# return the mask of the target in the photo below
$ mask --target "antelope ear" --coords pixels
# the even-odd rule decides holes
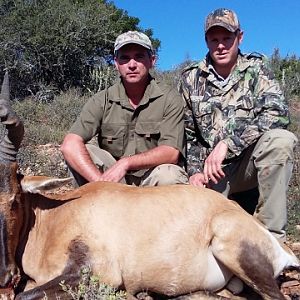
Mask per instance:
[[[20,185],[21,183],[22,190],[23,192],[36,194],[37,193],[41,193],[44,191],[48,191],[56,189],[60,187],[64,186],[72,181],[73,179],[72,177],[60,179],[59,178],[55,178],[44,176],[24,176],[21,180]]]

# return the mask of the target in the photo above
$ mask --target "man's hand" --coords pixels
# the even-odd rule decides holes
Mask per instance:
[[[97,181],[103,181],[116,182],[120,182],[125,176],[128,170],[128,164],[126,158],[121,158],[123,159],[118,160],[115,164],[104,172],[103,172],[101,176]]]
[[[191,176],[190,175],[189,182],[191,185],[204,187],[208,185],[208,183],[209,182],[205,181],[204,174],[202,173],[197,173],[195,174]]]
[[[217,184],[220,179],[224,177],[225,177],[225,175],[222,169],[222,163],[224,160],[226,156],[228,150],[228,146],[222,141],[220,141],[213,150],[210,154],[205,161],[203,175],[204,173],[204,182],[208,182],[210,179],[213,183]]]
[[[108,181],[119,182],[126,174],[130,170],[134,170],[149,169],[155,167],[159,165],[168,163],[172,164],[176,164],[178,160],[180,154],[178,150],[170,146],[164,145],[159,145],[159,146],[141,153],[130,156],[124,157],[117,161],[114,165],[104,172],[101,176],[96,179],[96,181]]]

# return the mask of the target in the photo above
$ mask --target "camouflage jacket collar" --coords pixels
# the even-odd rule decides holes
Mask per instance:
[[[200,70],[199,75],[209,81],[221,91],[224,92],[231,89],[243,76],[247,68],[251,66],[251,61],[246,57],[248,56],[239,52],[236,66],[235,67],[229,76],[226,80],[222,80],[220,76],[218,77],[214,68],[212,64],[212,60],[209,54],[198,64],[198,69]]]
[[[234,67],[233,73],[246,71],[245,70],[251,65],[251,63],[248,58],[247,60],[247,55],[242,54],[240,50],[239,52],[235,69]],[[207,73],[207,76],[212,73],[211,68],[214,68],[212,64],[212,60],[209,54],[209,52],[203,60],[199,62],[198,67],[202,72]]]

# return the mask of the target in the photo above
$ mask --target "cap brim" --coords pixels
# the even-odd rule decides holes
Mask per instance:
[[[207,28],[206,27],[205,33],[207,33],[211,28],[219,26],[220,27],[222,27],[231,32],[235,32],[238,28],[235,28],[227,24],[221,23],[222,22],[218,23],[215,23]]]
[[[133,40],[129,40],[119,44],[119,45],[114,48],[114,52],[118,51],[121,48],[126,45],[131,44],[136,44],[142,46],[147,49],[152,51],[152,48],[148,45],[144,43]]]

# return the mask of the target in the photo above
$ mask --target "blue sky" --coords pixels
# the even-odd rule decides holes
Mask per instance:
[[[273,52],[275,48],[279,48],[282,57],[294,54],[300,58],[300,0],[184,0],[113,0],[116,7],[127,11],[129,16],[140,18],[139,26],[144,29],[153,28],[153,36],[161,41],[161,47],[157,67],[162,70],[170,70],[189,58],[193,60],[201,60],[207,51],[204,39],[203,26],[206,15],[216,8],[223,7],[233,9],[238,15],[244,35],[244,40],[240,47],[243,52],[260,52],[266,55],[270,56]]]

